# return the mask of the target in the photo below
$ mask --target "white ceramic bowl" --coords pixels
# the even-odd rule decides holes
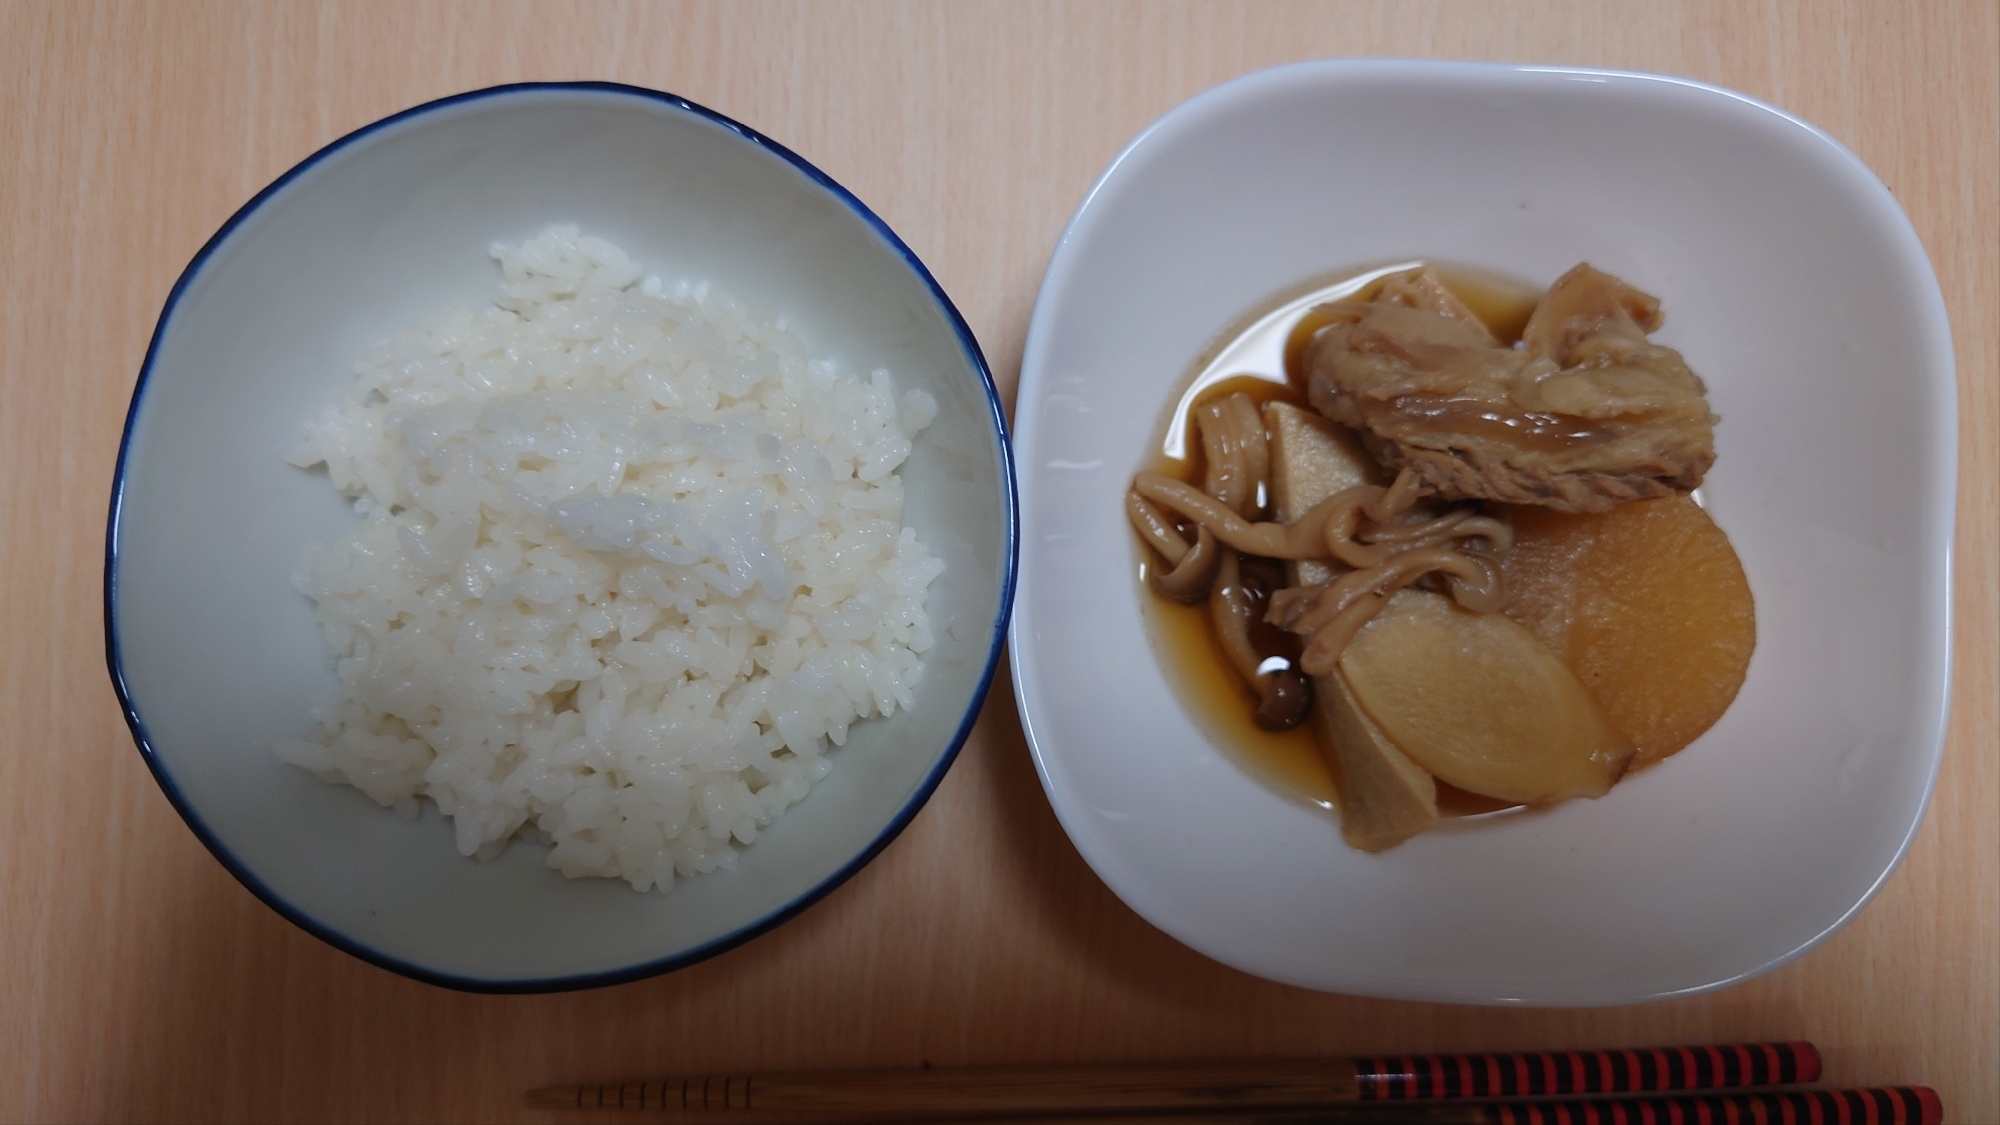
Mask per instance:
[[[1051,262],[1029,331],[1016,416],[1024,516],[1021,595],[1010,637],[1019,703],[1044,783],[1064,826],[1098,874],[1143,917],[1198,950],[1251,973],[1312,988],[1432,1001],[1582,1006],[1648,1001],[1721,987],[1784,964],[1848,921],[1893,869],[1919,824],[1941,755],[1948,677],[1948,573],[1955,467],[1953,359],[1940,291],[1912,227],[1877,178],[1827,135],[1779,111],[1725,90],[1652,75],[1431,62],[1324,61],[1257,73],[1200,95],[1164,116],[1123,150],[1077,211]],[[1669,320],[1657,338],[1685,352],[1722,418],[1705,501],[1740,553],[1757,603],[1758,645],[1739,699],[1691,748],[1597,800],[1436,830],[1377,857],[1346,849],[1329,814],[1266,789],[1195,731],[1148,651],[1120,499],[1178,382],[1218,333],[1283,289],[1334,270],[1426,256],[1487,267],[1545,284],[1584,259],[1661,297]]]
[[[256,894],[298,924],[343,949],[417,978],[461,988],[518,991],[579,987],[637,978],[710,956],[794,916],[868,862],[917,813],[967,737],[995,666],[1013,586],[1015,511],[1003,418],[983,356],[964,321],[918,259],[871,211],[809,163],[751,130],[683,100],[635,88],[587,84],[502,87],[430,103],[357,131],[307,159],[243,207],[198,254],[169,295],[127,421],[108,536],[106,618],[112,671],[141,751],[173,803],[216,856]],[[744,851],[736,870],[683,881],[671,894],[638,894],[616,880],[569,880],[542,865],[542,849],[518,844],[491,864],[460,859],[435,808],[406,824],[348,786],[328,786],[272,757],[272,740],[306,733],[310,700],[334,678],[309,602],[288,585],[304,543],[334,541],[357,519],[323,477],[284,464],[304,422],[343,396],[360,351],[457,299],[482,300],[497,284],[488,244],[530,236],[552,221],[571,221],[622,246],[667,281],[706,278],[756,307],[781,311],[812,352],[859,373],[880,366],[937,397],[941,411],[905,465],[907,522],[947,565],[928,603],[939,634],[912,712],[856,726],[831,775]]]

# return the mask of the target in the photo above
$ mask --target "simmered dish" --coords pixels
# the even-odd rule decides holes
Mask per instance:
[[[1225,381],[1189,404],[1190,455],[1134,477],[1126,512],[1146,547],[1145,577],[1157,596],[1204,609],[1210,641],[1259,729],[1307,729],[1327,769],[1347,842],[1370,852],[1394,846],[1449,814],[1602,795],[1630,770],[1680,750],[1722,715],[1743,680],[1755,634],[1748,584],[1725,535],[1689,496],[1715,457],[1705,388],[1676,351],[1648,339],[1663,323],[1658,301],[1617,278],[1581,264],[1543,293],[1515,332],[1504,317],[1484,318],[1434,268],[1398,272],[1302,313],[1290,327],[1284,384]]]

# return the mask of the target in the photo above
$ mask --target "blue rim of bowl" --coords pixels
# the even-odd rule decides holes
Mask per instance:
[[[917,255],[879,216],[837,181],[789,148],[730,118],[677,95],[621,83],[586,81],[506,84],[456,94],[412,107],[349,132],[300,161],[240,207],[196,253],[169,292],[146,350],[121,436],[107,520],[104,579],[104,626],[108,668],[124,716],[146,765],[178,814],[213,855],[249,891],[289,921],[328,944],[365,961],[419,981],[467,992],[513,994],[578,990],[631,982],[686,967],[732,949],[785,923],[824,898],[868,864],[902,832],[924,806],[959,753],[983,709],[1006,640],[1018,569],[1018,502],[1013,457],[1004,409],[983,351],[961,313]],[[559,977],[506,980],[471,978],[429,969],[373,949],[324,925],[271,890],[209,830],[159,759],[124,678],[116,620],[119,531],[128,456],[155,359],[179,301],[210,258],[249,217],[284,188],[328,158],[382,130],[456,105],[535,93],[593,93],[630,97],[696,116],[783,160],[846,206],[893,249],[926,286],[982,381],[995,437],[1003,505],[1004,567],[992,640],[977,685],[949,745],[900,811],[866,848],[796,900],[729,934],[662,958],[612,970]]]

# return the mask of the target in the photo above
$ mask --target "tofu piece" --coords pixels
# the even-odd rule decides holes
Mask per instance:
[[[1322,500],[1359,484],[1384,483],[1382,472],[1353,432],[1329,422],[1319,414],[1276,400],[1264,406],[1264,422],[1271,444],[1273,508],[1278,521],[1289,524]],[[1316,563],[1289,564],[1314,568],[1319,576],[1308,581],[1322,581],[1330,572]]]
[[[1336,758],[1342,837],[1349,846],[1371,853],[1386,850],[1431,827],[1439,819],[1436,779],[1401,751],[1363,710],[1344,673],[1339,671],[1314,679],[1317,721],[1323,745],[1330,746]]]
[[[1313,715],[1322,747],[1329,751],[1337,781],[1343,839],[1352,847],[1373,853],[1388,849],[1435,824],[1439,818],[1436,781],[1397,747],[1360,706],[1343,671],[1313,679],[1316,706]],[[1271,436],[1272,500],[1277,519],[1287,524],[1322,500],[1355,485],[1380,482],[1381,471],[1354,435],[1313,413],[1280,401],[1265,406],[1265,427]],[[1293,584],[1311,584],[1332,577],[1332,571],[1319,562],[1307,561],[1287,563]]]

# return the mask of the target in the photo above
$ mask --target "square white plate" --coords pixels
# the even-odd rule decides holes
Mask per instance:
[[[1199,951],[1248,972],[1301,986],[1384,997],[1479,1003],[1609,1006],[1718,988],[1776,968],[1851,919],[1893,869],[1919,824],[1941,756],[1946,706],[1956,403],[1948,325],[1935,277],[1909,223],[1883,185],[1837,142],[1800,120],[1731,92],[1662,76],[1438,62],[1322,61],[1251,74],[1170,111],[1123,150],[1079,208],[1053,256],[1030,327],[1020,387],[1016,443],[1023,506],[1022,579],[1010,638],[1020,708],[1045,786],[1066,830],[1102,879],[1143,917]],[[1721,422],[1704,500],[1741,555],[1757,603],[1758,645],[1743,690],[1723,720],[1684,752],[1596,800],[1436,830],[1380,856],[1348,850],[1330,816],[1269,789],[1201,735],[1172,694],[1148,646],[1121,497],[1181,379],[1218,333],[1283,289],[1332,270],[1414,258],[1444,258],[1546,283],[1584,259],[1662,298],[1669,321],[1655,338],[1680,350],[1707,382]]]

